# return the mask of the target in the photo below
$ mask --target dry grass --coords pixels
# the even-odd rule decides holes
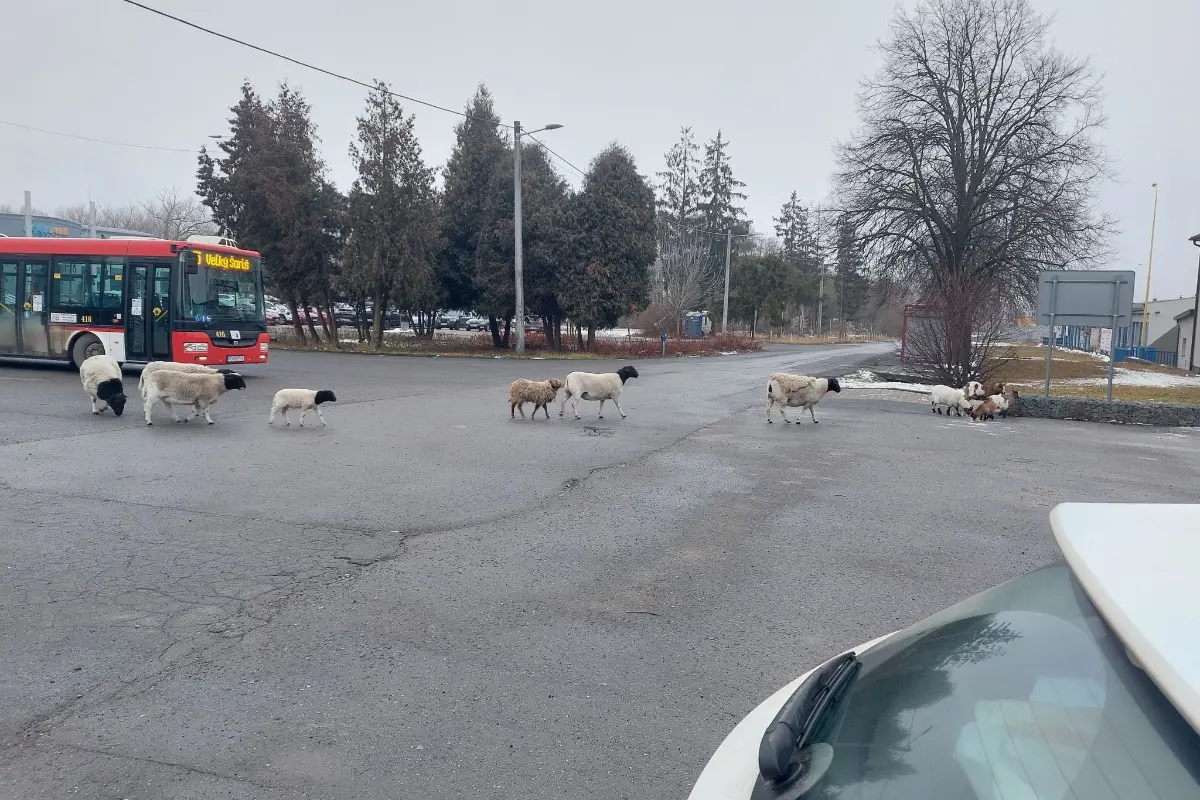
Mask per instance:
[[[1052,362],[1051,391],[1052,396],[1071,397],[1106,398],[1107,385],[1081,385],[1072,381],[1091,378],[1106,379],[1108,372],[1108,362],[1087,354],[1055,349]],[[1014,358],[1002,366],[995,379],[1032,394],[1040,394],[1044,386],[1046,348],[1034,346],[1019,346],[1010,349]],[[1191,404],[1200,406],[1200,386],[1168,387],[1114,384],[1113,400]],[[1145,362],[1127,361],[1118,363],[1121,369],[1176,375],[1184,375],[1184,371]]]

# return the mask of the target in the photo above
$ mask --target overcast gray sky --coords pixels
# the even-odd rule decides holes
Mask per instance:
[[[602,4],[538,0],[505,3],[471,0],[392,4],[369,0],[267,2],[263,0],[147,0],[147,4],[327,68],[365,79],[383,78],[399,93],[461,109],[481,79],[492,89],[501,117],[532,127],[555,121],[566,126],[545,136],[547,144],[581,169],[610,140],[631,148],[643,173],[653,174],[684,124],[706,140],[720,127],[730,141],[735,174],[747,183],[748,209],[757,230],[770,230],[772,218],[793,189],[808,203],[827,197],[832,144],[852,129],[857,81],[878,64],[872,45],[884,33],[893,8],[892,0],[748,0],[743,4],[712,0],[612,0]],[[332,178],[344,190],[353,178],[346,153],[365,90],[178,25],[116,0],[42,0],[8,5],[0,19],[0,120],[93,137],[165,147],[198,149],[209,134],[220,134],[243,77],[269,96],[283,78],[300,86],[311,104]],[[1200,4],[1194,0],[1033,0],[1037,8],[1056,15],[1054,42],[1069,53],[1088,56],[1106,76],[1107,146],[1120,171],[1119,181],[1102,188],[1101,205],[1120,219],[1117,266],[1145,271],[1154,181],[1161,186],[1152,294],[1161,298],[1194,294],[1198,251],[1186,239],[1200,230]],[[19,205],[27,188],[42,209],[89,199],[126,203],[169,185],[194,189],[195,155],[87,143],[0,125],[0,203]],[[454,115],[410,104],[428,161],[443,164],[453,143]]]

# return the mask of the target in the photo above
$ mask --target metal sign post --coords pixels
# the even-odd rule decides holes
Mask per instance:
[[[1049,331],[1044,396],[1049,398],[1055,331],[1055,325],[1090,327],[1110,327],[1114,330],[1131,325],[1132,313],[1134,272],[1130,270],[1098,271],[1063,270],[1046,270],[1040,273],[1037,312],[1037,324],[1049,326]],[[1114,341],[1110,348],[1108,399],[1112,397]]]

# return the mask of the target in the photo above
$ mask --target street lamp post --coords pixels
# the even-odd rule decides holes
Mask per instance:
[[[1153,205],[1149,255],[1147,267],[1147,274],[1144,298],[1140,346],[1145,347],[1148,342],[1148,304],[1150,300],[1150,291],[1153,261],[1154,245],[1158,195],[1158,183],[1153,183],[1152,187],[1154,191],[1154,200]]]
[[[514,243],[515,253],[514,270],[515,304],[514,323],[516,330],[515,352],[523,354],[525,347],[523,275],[522,205],[521,166],[521,136],[544,131],[559,129],[562,125],[554,123],[549,124],[540,129],[529,132],[522,132],[520,121],[515,121],[513,126],[514,134]]]
[[[1197,333],[1200,332],[1200,265],[1198,265],[1197,284],[1197,289],[1196,298],[1194,302],[1193,317],[1193,328],[1189,353],[1189,362],[1188,367],[1191,372],[1200,372],[1200,368],[1197,367],[1196,360],[1196,341]],[[1200,249],[1200,233],[1190,238],[1191,243]]]

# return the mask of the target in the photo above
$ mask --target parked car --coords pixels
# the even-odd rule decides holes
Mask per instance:
[[[458,329],[465,319],[467,315],[462,312],[456,311],[447,311],[439,315],[435,324],[435,328],[442,329]]]
[[[940,798],[1107,798],[1200,797],[1200,665],[1194,645],[1200,638],[1200,586],[1194,574],[1200,555],[1200,505],[1063,504],[1051,511],[1050,523],[1066,562],[1043,567],[948,608],[915,625],[848,650],[783,687],[746,716],[719,746],[692,789],[690,800],[785,798],[881,798],[885,800]],[[829,613],[852,606],[853,598],[830,596]]]
[[[485,331],[489,329],[489,322],[488,318],[475,314],[471,314],[465,318],[465,322],[462,323],[462,328],[468,331]]]
[[[327,312],[319,311],[311,307],[298,310],[299,321],[304,325],[308,325],[311,317],[313,325],[329,324],[330,322]]]

